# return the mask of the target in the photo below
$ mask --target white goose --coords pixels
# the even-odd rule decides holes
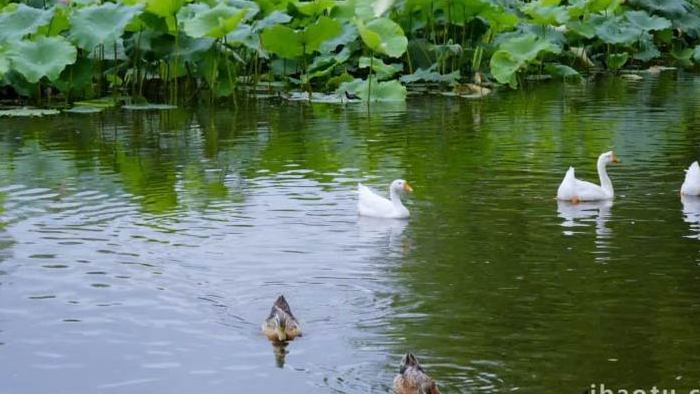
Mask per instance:
[[[687,196],[691,195],[695,196],[700,195],[700,167],[697,161],[694,161],[686,171],[685,179],[682,185],[681,190],[681,194]]]
[[[601,185],[597,185],[589,182],[576,179],[573,167],[569,167],[564,178],[557,191],[557,199],[562,200],[567,200],[573,203],[577,203],[581,201],[596,201],[613,199],[614,193],[612,183],[607,174],[606,168],[607,164],[620,162],[613,152],[609,151],[600,155],[597,161],[597,168]]]
[[[392,182],[389,187],[389,193],[390,199],[386,199],[360,183],[358,186],[359,197],[357,206],[359,215],[373,217],[398,219],[407,218],[410,216],[408,209],[403,204],[400,197],[405,192],[413,192],[412,188],[405,180],[397,179]]]

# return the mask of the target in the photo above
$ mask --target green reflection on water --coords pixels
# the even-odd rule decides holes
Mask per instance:
[[[400,256],[377,256],[396,285],[392,312],[383,328],[369,328],[390,339],[385,351],[394,358],[408,349],[424,357],[430,371],[448,391],[504,391],[520,387],[523,392],[581,392],[594,382],[631,387],[663,386],[681,388],[697,383],[700,361],[698,244],[681,215],[677,192],[685,166],[700,155],[700,101],[697,97],[700,80],[664,75],[640,82],[611,79],[582,86],[545,85],[529,90],[503,92],[476,102],[423,97],[398,107],[375,107],[369,115],[362,107],[310,106],[305,103],[249,103],[235,111],[220,109],[173,110],[155,114],[107,112],[101,114],[7,121],[0,146],[2,185],[23,184],[57,189],[86,185],[104,192],[126,191],[146,214],[167,214],[183,209],[205,209],[221,201],[246,202],[246,181],[265,174],[283,174],[292,170],[328,190],[352,190],[358,176],[377,176],[371,181],[379,186],[402,176],[417,186],[410,204],[414,214],[404,234]],[[599,152],[615,148],[624,164],[610,171],[619,196],[606,215],[595,209],[574,228],[563,227],[553,196],[567,166],[573,164],[582,178],[596,181],[594,162]]]

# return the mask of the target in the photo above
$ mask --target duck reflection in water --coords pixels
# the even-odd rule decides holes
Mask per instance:
[[[403,234],[408,224],[408,220],[373,218],[374,217],[358,216],[358,228],[360,237],[363,241],[367,241],[374,244],[375,242],[380,246],[386,247],[390,252],[397,252],[401,255],[407,255],[411,248],[410,241]]]
[[[558,216],[564,220],[560,225],[566,228],[563,232],[566,235],[572,235],[576,233],[573,229],[575,227],[584,227],[589,225],[585,222],[589,222],[595,218],[596,235],[598,240],[607,238],[611,235],[611,231],[606,225],[611,216],[610,211],[613,205],[613,200],[608,200],[596,201],[573,203],[566,201],[557,200],[557,206]]]
[[[696,238],[700,239],[700,196],[681,195],[681,201],[683,206],[682,211],[684,215],[684,221],[690,225],[690,229],[695,234],[688,236],[691,238]]]

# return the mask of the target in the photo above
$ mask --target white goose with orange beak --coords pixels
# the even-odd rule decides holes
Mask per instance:
[[[609,151],[600,155],[597,161],[597,168],[601,184],[597,185],[590,182],[580,180],[575,178],[574,168],[570,166],[567,172],[557,191],[557,199],[562,200],[567,200],[573,203],[577,203],[581,201],[592,201],[609,200],[614,198],[614,190],[606,169],[607,164],[614,163],[619,163],[620,161],[615,155],[613,151]]]
[[[364,185],[358,184],[359,201],[357,205],[359,214],[365,216],[382,218],[401,219],[407,218],[411,215],[408,210],[403,204],[401,200],[401,195],[413,191],[411,185],[406,181],[402,179],[397,179],[392,182],[389,187],[389,199],[382,197]]]

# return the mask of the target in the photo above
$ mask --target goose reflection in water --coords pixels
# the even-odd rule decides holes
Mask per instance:
[[[398,252],[402,255],[406,255],[410,249],[409,241],[404,239],[403,233],[409,222],[408,220],[374,218],[372,217],[358,216],[358,226],[360,238],[371,243],[377,243],[381,246],[385,247],[391,252]]]
[[[684,215],[684,221],[690,225],[689,227],[693,233],[692,235],[688,235],[687,237],[700,239],[700,196],[695,196],[681,195],[681,200],[683,207],[682,211]]]
[[[566,201],[557,201],[557,206],[558,216],[564,220],[560,225],[566,228],[563,232],[564,235],[570,236],[580,232],[574,230],[575,227],[588,227],[590,222],[595,221],[595,225],[596,239],[595,243],[596,247],[596,253],[600,253],[608,249],[609,245],[607,240],[613,232],[606,226],[611,216],[610,211],[613,205],[613,200],[598,201],[582,202],[576,204]],[[597,261],[607,260],[608,257],[600,255],[596,257]]]

